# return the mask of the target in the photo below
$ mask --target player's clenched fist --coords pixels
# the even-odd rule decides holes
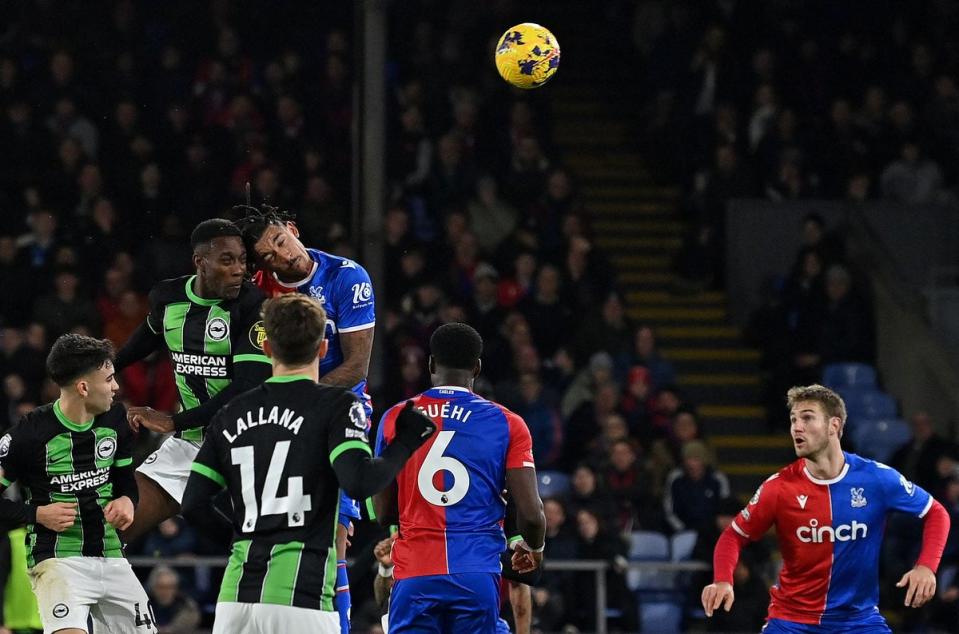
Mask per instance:
[[[711,617],[716,609],[721,606],[728,612],[732,607],[734,600],[734,591],[732,585],[727,582],[721,582],[708,585],[703,589],[702,596],[702,604],[707,617]]]
[[[416,451],[436,430],[436,425],[431,419],[415,407],[412,401],[407,401],[396,420],[396,433],[395,440],[409,448],[411,452]]]
[[[124,530],[132,524],[134,517],[134,506],[129,497],[123,496],[109,502],[104,508],[104,516],[105,520],[117,529]]]
[[[49,529],[56,532],[61,532],[72,526],[75,522],[77,511],[77,503],[57,502],[37,507],[36,516],[37,522]]]

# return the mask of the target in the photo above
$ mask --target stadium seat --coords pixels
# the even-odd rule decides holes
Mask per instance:
[[[876,388],[877,383],[877,374],[874,367],[866,364],[858,363],[838,363],[825,366],[823,370],[823,385],[835,389],[845,387]]]
[[[684,530],[673,535],[670,539],[670,557],[673,562],[686,561],[691,560],[692,553],[697,541],[697,532],[692,530]]]
[[[570,485],[570,481],[569,476],[564,473],[557,471],[547,471],[538,472],[538,487],[541,498],[559,497],[564,495],[569,491]]]
[[[838,392],[845,402],[848,416],[855,425],[860,419],[876,419],[895,418],[897,414],[897,404],[893,397],[881,391],[871,388],[839,388]]]
[[[669,561],[670,544],[668,538],[663,534],[653,531],[634,531],[631,535],[630,541],[629,560],[634,561]],[[670,590],[674,588],[675,582],[675,574],[671,572],[638,570],[630,569],[627,574],[627,585],[632,590]]]
[[[860,419],[852,429],[852,440],[855,446],[856,452],[865,457],[884,463],[888,461],[896,450],[911,439],[911,431],[909,426],[905,421],[893,418],[876,420]]]
[[[681,632],[683,611],[682,605],[678,602],[669,601],[640,602],[640,619],[642,632],[654,632],[660,634],[671,634]]]

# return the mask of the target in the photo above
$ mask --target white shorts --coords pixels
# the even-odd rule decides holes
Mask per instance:
[[[50,634],[62,629],[75,628],[88,631],[87,616],[92,616],[95,631],[99,634],[144,634],[157,632],[148,597],[127,560],[122,558],[70,557],[45,559],[28,571],[32,588],[38,603],[44,634]]]
[[[297,634],[341,634],[339,613],[305,608],[272,604],[228,602],[217,602],[213,630],[213,634]]]
[[[160,446],[156,451],[149,455],[137,469],[141,473],[155,482],[171,496],[178,504],[182,503],[182,499],[191,470],[191,466],[199,450],[197,443],[170,436]]]

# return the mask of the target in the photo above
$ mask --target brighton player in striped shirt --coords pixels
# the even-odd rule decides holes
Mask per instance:
[[[920,607],[936,594],[936,571],[949,533],[949,514],[930,495],[887,466],[841,450],[840,441],[846,419],[845,404],[838,394],[820,385],[790,388],[787,397],[790,413],[790,431],[798,459],[768,479],[720,537],[714,550],[714,582],[704,588],[701,601],[708,617],[721,607],[730,610],[734,600],[732,581],[740,549],[750,541],[760,539],[774,524],[784,563],[777,583],[770,590],[770,601],[764,634],[820,632],[891,632],[879,611],[878,563],[884,525],[888,511],[901,511],[924,519],[922,548],[914,567],[903,575],[896,586],[905,588],[905,606]]]
[[[0,439],[0,490],[18,481],[26,501],[0,500],[0,520],[4,524],[27,524],[26,552],[29,572],[45,633],[73,634],[88,633],[88,617],[99,632],[132,633],[156,632],[149,600],[126,559],[117,531],[127,528],[133,520],[138,498],[132,463],[132,439],[123,405],[112,401],[119,390],[113,367],[113,348],[109,341],[69,333],[58,338],[46,359],[48,374],[61,390],[56,402],[36,408]]]
[[[429,367],[433,388],[412,399],[415,406],[434,421],[438,432],[415,452],[396,478],[396,484],[376,497],[377,514],[381,524],[398,520],[399,531],[392,550],[394,584],[389,609],[389,634],[412,632],[495,632],[498,626],[501,555],[507,546],[502,525],[506,504],[501,493],[507,489],[515,503],[517,531],[523,540],[515,546],[511,567],[519,574],[530,573],[541,564],[545,533],[545,517],[537,489],[530,432],[522,418],[507,409],[472,392],[473,383],[481,369],[482,338],[473,328],[460,322],[441,325],[431,336]],[[396,405],[384,414],[377,432],[376,453],[386,455],[398,438],[397,422],[407,405]]]

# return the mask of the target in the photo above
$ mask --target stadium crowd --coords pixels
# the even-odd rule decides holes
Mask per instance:
[[[551,139],[549,108],[542,95],[511,94],[473,50],[488,50],[490,35],[519,15],[512,4],[451,3],[445,13],[422,1],[391,13],[388,168],[391,199],[384,219],[387,271],[377,294],[386,379],[373,401],[378,410],[429,387],[425,359],[429,335],[441,322],[468,321],[485,340],[484,371],[476,390],[518,412],[530,426],[539,470],[568,474],[569,492],[546,498],[547,559],[604,559],[615,563],[608,576],[616,627],[635,632],[637,609],[623,566],[631,530],[699,532],[695,558],[709,561],[713,541],[740,508],[671,366],[657,351],[655,330],[628,319],[613,269],[591,237],[590,214]],[[147,314],[145,291],[157,280],[191,272],[188,232],[201,219],[230,213],[250,180],[254,199],[294,211],[304,244],[363,261],[349,226],[352,110],[352,11],[291,2],[287,13],[266,2],[166,2],[163,9],[122,0],[90,7],[82,2],[20,4],[0,35],[0,294],[0,432],[57,392],[43,374],[46,348],[62,332],[90,333],[122,345]],[[841,32],[832,52],[805,8],[778,23],[746,2],[612,4],[635,11],[638,49],[651,91],[641,140],[668,175],[688,183],[692,237],[681,271],[710,279],[720,269],[723,205],[733,197],[766,196],[778,200],[824,196],[855,200],[881,195],[909,202],[945,201],[955,177],[959,98],[942,29],[925,29],[928,40],[915,39],[904,16],[891,15],[892,39],[880,46],[877,33]],[[781,323],[757,316],[750,340],[764,351],[771,411],[781,411],[783,386],[814,379],[823,362],[874,359],[868,299],[847,300],[853,279],[815,216],[803,228],[809,239],[789,280],[770,290],[769,311],[782,311]],[[156,568],[144,571],[161,632],[184,634],[209,621],[218,583],[216,570]],[[592,576],[553,572],[533,593],[536,628],[551,632],[570,625],[589,631],[595,621]],[[737,609],[717,631],[754,630],[764,617],[771,553],[761,544],[745,555],[737,580]],[[168,359],[156,357],[123,372],[123,399],[170,412],[177,404]],[[180,520],[169,520],[129,552],[167,557],[225,553],[225,545],[206,543]],[[366,526],[354,541],[354,616],[358,632],[374,624],[368,577],[377,530]],[[959,518],[959,478],[946,471],[935,491]],[[959,586],[943,594],[955,615]],[[927,447],[928,431],[916,424],[917,446]],[[158,440],[145,438],[138,455],[144,457]],[[951,544],[951,562],[959,564],[959,546]],[[904,464],[924,465],[905,450]],[[803,348],[777,349],[786,340]]]

